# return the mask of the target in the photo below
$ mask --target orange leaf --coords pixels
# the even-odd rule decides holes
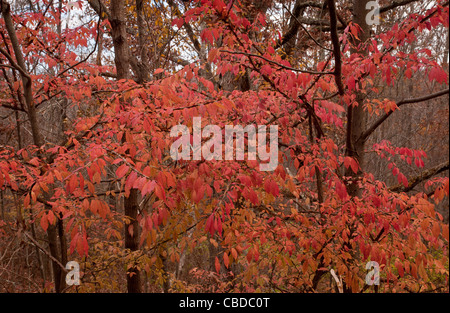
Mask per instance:
[[[46,214],[43,214],[42,219],[41,217],[40,224],[41,226],[44,231],[47,231],[48,227],[48,219]]]
[[[448,242],[449,240],[449,226],[447,225],[443,225],[442,234],[443,232],[443,236]]]
[[[218,54],[219,50],[217,49],[211,49],[208,56],[208,61],[209,63],[213,62],[216,58],[216,57]]]
[[[232,257],[233,255],[234,260],[237,260],[238,256],[238,254],[235,248],[232,248],[231,251]]]
[[[395,265],[398,271],[400,277],[403,277],[404,275],[404,269],[400,261],[398,260],[396,260]]]
[[[225,267],[228,268],[229,266],[229,258],[227,253],[225,252],[223,256],[224,262]]]
[[[74,191],[78,184],[78,177],[76,175],[72,175],[72,177],[70,179],[68,186],[68,192],[71,193]]]
[[[435,238],[439,237],[440,233],[441,233],[441,229],[439,224],[437,221],[435,224],[434,222],[432,229],[432,233]]]

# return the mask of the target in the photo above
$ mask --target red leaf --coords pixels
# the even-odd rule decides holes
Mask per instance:
[[[55,215],[54,215],[53,211],[50,210],[47,215],[47,218],[50,225],[53,225],[56,219]]]
[[[400,172],[398,168],[394,168],[393,171],[393,175],[395,176],[399,175]]]
[[[232,257],[233,255],[234,260],[237,260],[238,256],[238,253],[236,249],[234,248],[232,248],[231,251]]]
[[[214,235],[215,231],[213,226],[214,222],[214,215],[212,215],[214,214],[210,215],[206,222],[206,231],[208,231],[211,235],[212,236]]]
[[[27,193],[24,199],[24,207],[27,208],[30,204],[30,195],[31,194]],[[1,173],[0,172],[0,176],[1,178]],[[1,182],[1,180],[0,178],[0,182]],[[1,185],[0,183],[0,187],[1,187]]]
[[[125,175],[128,171],[129,170],[129,166],[125,165],[127,164],[122,164],[116,171],[116,175],[118,179],[120,179],[125,176]]]
[[[355,90],[356,86],[356,81],[354,77],[352,76],[350,76],[347,80],[347,86],[348,86],[350,91],[351,91]]]
[[[222,235],[222,222],[220,218],[216,218],[214,222],[214,229],[220,234],[218,235]]]
[[[157,181],[148,181],[143,187],[141,191],[143,197],[148,194],[152,192],[155,188],[157,183],[155,182]]]
[[[250,177],[248,176],[242,175],[238,177],[238,178],[244,186],[250,187],[252,186],[252,182]]]
[[[448,241],[449,241],[449,226],[447,225],[443,225],[442,233],[444,238]]]
[[[348,169],[350,166],[352,170],[356,175],[358,173],[359,167],[358,163],[354,158],[350,157],[345,157],[344,162],[345,167]]]
[[[399,260],[396,260],[395,263],[395,265],[398,271],[400,277],[403,277],[404,275],[404,270],[403,266]]]
[[[248,262],[250,263],[252,260],[253,254],[252,256],[253,250],[249,249],[249,251],[247,253],[246,257]]]
[[[47,231],[48,227],[48,221],[47,214],[43,214],[42,219],[41,217],[40,224],[41,226],[44,231]]]
[[[73,193],[73,192],[77,186],[78,184],[77,177],[76,175],[72,175],[72,176],[69,181],[68,187],[67,189],[69,193]]]
[[[166,196],[165,192],[163,188],[161,188],[159,184],[156,184],[155,187],[155,193],[159,199],[164,200],[166,200]]]
[[[208,62],[210,63],[215,61],[219,51],[218,49],[211,49],[208,56]]]
[[[258,262],[259,258],[260,255],[258,250],[256,246],[255,246],[253,250],[253,257],[255,262]]]
[[[271,181],[271,193],[276,197],[278,196],[280,192],[279,189],[278,185],[275,181]]]
[[[348,196],[348,194],[345,186],[341,181],[337,181],[336,184],[336,192],[340,198],[341,200],[345,200]]]
[[[99,200],[95,199],[94,198],[91,202],[90,207],[90,209],[93,214],[97,214],[98,213],[100,209],[100,205]]]
[[[72,232],[70,248],[69,252],[72,254],[74,251],[76,247],[78,241],[79,233],[77,232],[74,233]]]
[[[205,185],[201,185],[200,187],[193,190],[192,195],[192,199],[196,204],[200,203],[200,201],[204,198],[205,190]]]
[[[177,18],[179,19],[174,19],[172,23],[172,26],[176,25],[178,27],[176,28],[181,28],[184,24],[184,19],[182,18]]]
[[[125,188],[129,190],[129,189],[133,188],[134,183],[138,177],[136,172],[134,170],[128,177],[125,184]]]
[[[448,76],[446,72],[440,67],[435,67],[430,70],[429,77],[430,81],[436,80],[439,84],[446,83],[448,82]]]
[[[220,267],[221,268],[220,262],[218,258],[219,257],[215,257],[215,267],[216,271],[219,275],[220,271]]]
[[[80,256],[87,256],[88,254],[88,245],[86,237],[86,235],[84,234],[82,235],[77,236],[77,251]]]
[[[250,189],[246,188],[243,193],[244,197],[250,201],[253,205],[259,205],[259,201],[258,197],[256,193],[253,189]]]
[[[403,184],[406,187],[410,186],[409,185],[408,180],[404,174],[400,173],[399,172],[397,179],[398,177],[398,180],[399,184]]]
[[[269,65],[264,65],[261,69],[261,74],[263,75],[270,76],[272,74],[273,70],[271,66]]]

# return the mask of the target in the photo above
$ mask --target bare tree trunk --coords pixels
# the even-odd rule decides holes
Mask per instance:
[[[361,168],[359,172],[356,174],[349,168],[346,172],[346,176],[352,178],[348,185],[348,192],[351,197],[357,197],[361,196],[361,191],[358,185],[358,183],[364,170],[364,158],[365,141],[360,139],[365,130],[367,122],[367,115],[363,106],[365,98],[364,94],[356,91],[356,98],[357,106],[350,105],[347,109],[347,127],[346,150],[346,155],[355,158],[358,162]],[[356,48],[352,48],[352,53],[359,53],[363,55],[367,55],[367,50],[363,49],[360,50],[357,48],[360,43],[366,42],[370,35],[370,29],[366,22],[366,17],[369,12],[366,9],[367,0],[353,0],[353,23],[358,24],[361,28],[361,32],[358,36],[360,40],[355,39],[354,44]]]
[[[124,206],[125,214],[130,220],[130,224],[125,226],[125,248],[133,252],[138,250],[138,243],[139,225],[137,221],[138,209],[138,189],[131,189],[129,197],[124,199]],[[140,271],[137,266],[133,266],[128,270],[127,279],[127,289],[129,293],[141,293],[141,286]],[[130,226],[132,229],[131,233],[129,230]]]
[[[126,27],[125,10],[124,0],[111,0],[110,16],[111,32],[114,46],[115,56],[115,62],[117,74],[117,79],[129,79],[130,77],[129,49],[127,39]]]
[[[23,90],[26,106],[28,118],[30,123],[34,146],[35,145],[40,148],[44,145],[44,142],[38,122],[36,108],[33,101],[32,84],[31,76],[27,73],[25,61],[21,49],[15,30],[11,15],[10,6],[6,1],[1,0],[1,11],[4,18],[6,29],[10,39],[17,63],[13,65],[20,71],[23,86]],[[56,226],[50,224],[47,231],[50,252],[52,257],[59,262],[61,262],[61,256],[58,250],[58,240],[56,230]],[[53,263],[53,277],[56,293],[61,292],[65,287],[65,280],[63,279],[62,270],[54,260]],[[45,200],[51,199],[49,194],[44,194],[43,196]],[[45,207],[46,210],[51,210],[52,208],[46,204]]]
[[[367,122],[367,115],[364,109],[364,104],[365,96],[362,92],[355,91],[357,106],[349,105],[347,109],[347,123],[346,146],[346,155],[353,158],[358,161],[360,168],[356,174],[351,168],[346,170],[345,176],[351,178],[347,185],[347,190],[350,198],[361,197],[362,193],[359,183],[364,171],[365,166],[364,162],[365,158],[365,141],[360,139],[365,131]],[[353,0],[353,22],[361,27],[361,31],[358,35],[360,40],[355,39],[353,43],[354,46],[351,50],[352,53],[358,53],[364,56],[367,55],[367,50],[358,48],[360,44],[366,42],[370,35],[370,30],[369,26],[366,22],[366,17],[369,12],[366,9],[367,0]],[[352,287],[343,282],[342,287],[343,292],[348,293],[352,292]],[[356,230],[353,225],[348,225],[349,233],[349,238],[352,238]],[[344,242],[344,247],[351,250],[352,246],[349,239]]]
[[[138,26],[138,39],[139,47],[138,45],[140,60],[138,67],[139,69],[137,75],[137,83],[143,83],[147,81],[149,77],[148,66],[148,53],[146,47],[146,37],[147,33],[145,29],[144,18],[144,5],[143,7],[144,1],[142,0],[136,0],[137,28]]]
[[[102,62],[103,44],[103,32],[101,28],[98,30],[100,34],[99,35],[98,43],[97,44],[98,46],[96,59],[96,63],[98,66],[102,66]]]
[[[110,16],[111,31],[115,53],[115,62],[118,80],[130,78],[130,68],[129,49],[127,41],[125,10],[125,4],[123,0],[111,0]],[[138,199],[138,190],[134,189],[131,189],[129,196],[124,199],[124,209],[125,215],[130,219],[130,224],[125,226],[125,248],[130,250],[132,252],[138,250],[139,227],[137,219],[139,206]],[[127,276],[127,289],[129,293],[141,293],[140,271],[135,265],[129,269]],[[131,234],[129,228],[133,228]]]

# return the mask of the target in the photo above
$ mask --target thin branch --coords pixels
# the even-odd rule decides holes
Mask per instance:
[[[245,56],[258,58],[277,66],[284,69],[289,70],[296,72],[306,73],[314,75],[334,75],[334,72],[323,72],[308,70],[303,70],[284,65],[275,61],[269,59],[263,56],[251,53],[235,51],[224,50],[220,50],[221,53],[225,53],[237,55],[245,55]]]
[[[380,13],[384,13],[395,8],[409,4],[413,2],[417,2],[420,0],[404,0],[402,1],[391,1],[391,3],[380,8]]]
[[[59,266],[60,266],[63,272],[67,272],[67,270],[64,265],[63,265],[55,258],[44,248],[31,236],[26,232],[24,232],[24,235],[37,247],[43,252],[54,262]]]
[[[200,43],[196,37],[192,28],[190,24],[184,21],[183,26],[185,28],[189,38],[190,39],[199,55],[202,53],[202,49]],[[172,8],[177,16],[182,17],[183,15],[180,11],[178,7],[173,1],[174,0],[168,0],[167,2]]]
[[[278,42],[276,46],[276,48],[278,48],[284,45],[293,38],[298,31],[298,27],[301,27],[306,33],[314,42],[317,45],[321,48],[328,51],[334,51],[330,49],[325,47],[318,42],[302,24],[296,15],[289,10],[284,3],[282,4],[286,11],[290,14],[292,19],[296,21],[295,22],[292,27],[283,38],[283,40]],[[294,8],[295,12],[297,8]]]
[[[88,2],[92,9],[96,12],[99,17],[100,17],[103,21],[106,17],[109,21],[110,17],[110,13],[106,6],[105,6],[101,0],[88,0]]]
[[[426,171],[415,177],[410,178],[408,179],[409,183],[407,187],[403,185],[398,185],[390,188],[390,191],[395,192],[408,192],[412,190],[418,185],[423,182],[439,174],[448,170],[449,170],[449,161],[447,161],[433,168]]]
[[[442,91],[422,97],[402,100],[396,104],[399,107],[406,104],[417,103],[434,99],[444,95],[449,94],[449,89],[447,89]],[[392,111],[388,113],[379,118],[373,125],[364,132],[358,140],[358,142],[362,141],[366,141],[374,132],[377,128],[387,120],[394,112],[395,111]]]
[[[29,79],[31,79],[31,78],[27,72],[20,66],[16,63],[12,57],[7,51],[0,47],[0,53],[4,55],[8,60],[10,62],[11,66],[7,66],[9,67],[15,69],[20,72],[21,75]],[[2,64],[2,66],[6,66],[7,65]]]
[[[342,71],[341,52],[339,38],[337,31],[337,20],[336,9],[334,0],[328,0],[328,4],[330,17],[331,33],[331,37],[334,49],[335,63],[335,72],[334,72],[336,84],[338,88],[340,96],[345,93],[344,88],[342,82]]]

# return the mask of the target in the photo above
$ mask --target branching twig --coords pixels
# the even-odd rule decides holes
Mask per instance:
[[[417,103],[426,101],[434,99],[444,95],[449,94],[449,89],[447,89],[436,93],[421,97],[417,98],[407,99],[401,101],[397,103],[397,107],[407,104]],[[370,127],[364,132],[358,140],[358,142],[362,141],[366,141],[369,137],[369,136],[373,134],[375,130],[389,118],[394,112],[395,111],[390,111],[390,112],[386,114],[381,117]]]
[[[335,4],[334,0],[328,0],[328,4],[330,17],[331,33],[331,37],[333,45],[333,51],[335,58],[335,70],[334,72],[336,84],[340,95],[343,95],[345,91],[342,82],[342,69],[341,52],[339,39],[337,31],[337,17]]]
[[[415,177],[413,177],[408,179],[409,183],[408,186],[400,185],[395,186],[390,188],[390,191],[395,192],[408,192],[412,190],[419,184],[447,170],[449,170],[449,161],[447,161],[433,168],[426,171]]]

